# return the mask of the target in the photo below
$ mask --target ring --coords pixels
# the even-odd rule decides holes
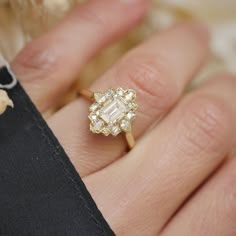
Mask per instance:
[[[88,108],[90,113],[88,117],[90,121],[90,132],[97,134],[102,134],[106,136],[111,135],[116,136],[124,132],[129,148],[132,149],[135,145],[135,140],[132,131],[132,127],[131,125],[136,116],[136,111],[138,107],[136,100],[136,92],[131,89],[116,88],[118,89],[110,89],[105,92],[94,92],[94,93],[89,90],[84,89],[79,91],[78,94],[89,100],[94,103]]]

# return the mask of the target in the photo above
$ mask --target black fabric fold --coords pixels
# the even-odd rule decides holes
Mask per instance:
[[[16,87],[11,90],[7,91],[15,106],[14,109],[8,108],[6,112],[0,118],[0,235],[9,236],[35,236],[45,236],[49,235],[58,236],[62,235],[69,236],[79,235],[92,236],[96,236],[115,235],[112,231],[100,212],[68,157],[50,129],[19,83]],[[5,69],[0,69],[0,79],[1,83],[6,83],[10,80],[10,76]]]

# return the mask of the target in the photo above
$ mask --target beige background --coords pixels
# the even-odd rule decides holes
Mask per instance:
[[[123,40],[104,51],[85,68],[80,75],[82,86],[86,86],[99,75],[118,58],[130,48],[143,40],[155,31],[165,28],[178,21],[187,20],[196,20],[204,22],[209,25],[212,36],[211,46],[212,50],[212,56],[211,61],[200,76],[199,75],[197,81],[205,77],[205,74],[226,69],[236,73],[236,0],[230,0],[154,0],[152,8],[144,23],[138,29],[131,33]],[[50,28],[72,8],[79,4],[87,0],[0,0],[0,51],[8,60],[12,60],[16,54],[27,42],[41,34]]]

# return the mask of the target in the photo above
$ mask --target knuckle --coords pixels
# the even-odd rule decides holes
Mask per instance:
[[[231,134],[230,121],[231,116],[229,110],[226,108],[221,100],[215,97],[207,95],[197,97],[192,97],[188,103],[187,101],[186,112],[186,119],[184,123],[185,128],[187,136],[187,141],[191,148],[189,148],[195,152],[204,151],[218,152],[222,147],[225,142],[226,138]]]
[[[176,85],[173,80],[170,79],[166,69],[163,62],[157,62],[156,55],[155,57],[148,55],[142,57],[142,59],[138,59],[132,60],[131,65],[127,68],[127,60],[125,60],[125,65],[126,69],[124,71],[126,76],[122,76],[118,79],[125,80],[120,83],[127,84],[136,90],[138,94],[141,98],[146,100],[149,104],[150,108],[161,110],[165,110],[171,106],[172,106],[174,102],[178,97]]]

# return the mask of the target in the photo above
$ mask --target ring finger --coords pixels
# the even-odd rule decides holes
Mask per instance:
[[[111,87],[121,87],[133,89],[137,91],[138,102],[140,108],[138,112],[136,121],[133,128],[135,137],[138,138],[147,130],[150,125],[163,115],[174,105],[181,95],[187,83],[201,67],[205,60],[208,54],[208,35],[204,27],[193,24],[184,24],[172,28],[159,34],[141,46],[135,49],[126,56],[91,87],[92,91],[104,91]],[[63,145],[74,164],[78,168],[81,175],[84,176],[104,167],[122,155],[126,146],[122,137],[114,139],[93,135],[89,131],[87,116],[88,112],[88,103],[83,99],[78,99],[60,111],[49,120],[49,124]]]
[[[142,139],[137,147],[124,158],[84,179],[86,185],[106,218],[118,235],[125,235],[125,231],[130,235],[158,235],[176,212],[180,209],[178,224],[174,224],[169,235],[191,235],[199,231],[191,232],[196,223],[196,217],[206,216],[206,212],[201,212],[201,207],[206,208],[216,193],[215,197],[219,196],[220,189],[209,189],[208,194],[201,197],[202,203],[198,199],[195,207],[190,205],[191,212],[187,210],[192,218],[188,219],[188,214],[183,215],[180,208],[204,181],[221,165],[236,143],[235,132],[236,106],[233,102],[236,98],[235,90],[236,84],[235,79],[229,76],[224,76],[208,82],[203,86],[183,98],[164,120]],[[209,208],[207,213],[213,217],[214,211],[212,213]],[[183,227],[178,230],[177,225],[182,223]],[[236,194],[234,189],[231,194]],[[193,228],[188,224],[193,223]],[[211,235],[206,232],[204,235]]]

